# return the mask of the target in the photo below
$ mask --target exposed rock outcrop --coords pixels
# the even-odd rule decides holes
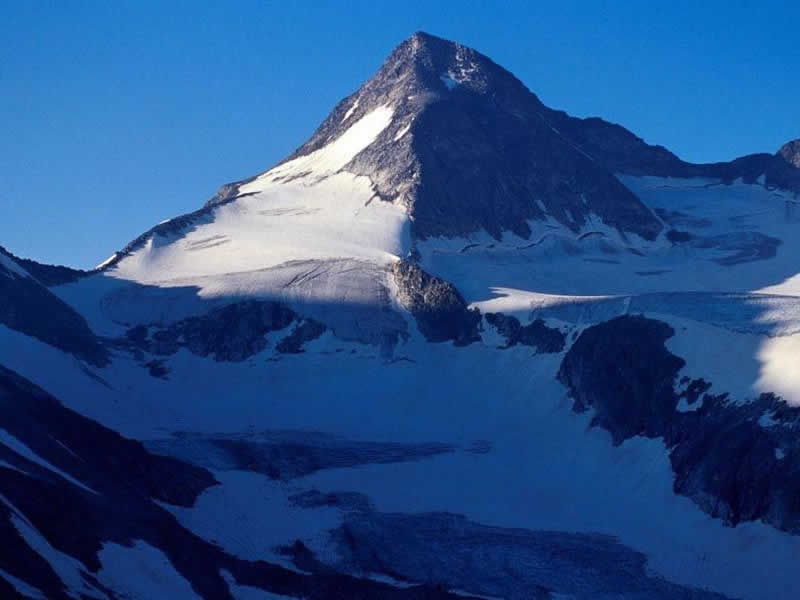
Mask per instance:
[[[295,354],[303,352],[303,345],[308,342],[318,338],[326,331],[326,326],[312,319],[307,319],[301,323],[288,335],[279,342],[276,348],[280,353]]]
[[[796,500],[800,495],[800,448],[796,436],[800,421],[800,407],[790,407],[770,393],[740,404],[728,401],[727,394],[712,394],[706,380],[683,381],[686,391],[676,392],[677,377],[685,362],[666,348],[664,342],[675,333],[666,323],[640,316],[622,316],[586,329],[566,354],[558,376],[570,391],[576,411],[593,410],[592,424],[609,430],[615,445],[635,436],[661,438],[670,450],[669,458],[675,475],[674,491],[689,497],[709,514],[732,525],[747,521],[763,520],[778,528],[795,534],[800,533],[800,507]],[[681,397],[697,407],[688,411],[678,410]]]
[[[270,301],[258,301],[252,300],[227,305],[213,310],[204,315],[189,317],[164,328],[157,328],[148,338],[148,327],[138,325],[127,332],[126,339],[136,347],[160,355],[174,354],[182,347],[199,356],[212,356],[217,361],[242,361],[265,349],[269,345],[265,334],[285,328],[298,319],[298,315],[282,303]],[[302,341],[297,339],[293,346],[299,351]]]
[[[415,318],[420,331],[429,342],[441,342],[451,340],[457,345],[465,345],[480,339],[479,329],[480,315],[478,309],[469,309],[465,301],[454,285],[439,278],[428,274],[417,265],[408,261],[400,260],[393,265],[392,271],[398,290],[398,300]]]
[[[790,165],[795,168],[800,169],[800,139],[795,139],[787,143],[778,150],[778,155],[786,161]]]
[[[542,319],[538,319],[523,327],[517,318],[499,313],[487,313],[485,317],[487,322],[496,328],[499,333],[506,338],[506,348],[519,344],[535,348],[538,352],[551,353],[561,352],[564,348],[566,339],[564,333],[557,329],[548,327]]]

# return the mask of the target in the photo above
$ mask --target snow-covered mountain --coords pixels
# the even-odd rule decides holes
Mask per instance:
[[[693,165],[601,118],[578,119],[546,106],[515,77],[473,49],[419,32],[396,48],[374,76],[336,106],[310,139],[284,161],[254,178],[225,185],[204,207],[154,226],[90,273],[40,264],[0,252],[0,596],[31,598],[747,598],[795,598],[800,592],[793,565],[800,551],[800,235],[800,142],[725,163]]]

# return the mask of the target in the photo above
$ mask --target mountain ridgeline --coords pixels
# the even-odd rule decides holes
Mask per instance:
[[[579,119],[546,106],[515,76],[475,50],[419,31],[397,47],[376,73],[353,94],[340,102],[307,142],[287,158],[286,162],[308,155],[341,137],[355,121],[384,105],[394,110],[391,124],[344,169],[370,178],[379,199],[404,205],[413,219],[413,233],[419,240],[434,236],[457,237],[483,230],[498,238],[506,230],[527,239],[530,234],[529,220],[552,219],[578,232],[594,216],[611,228],[652,240],[663,230],[663,223],[627,188],[618,181],[615,174],[718,178],[729,182],[741,178],[751,183],[763,174],[768,184],[800,191],[797,145],[787,144],[778,155],[754,154],[727,163],[695,164],[685,162],[661,146],[650,145],[621,126],[596,118]],[[207,206],[214,206],[236,197],[239,186],[247,181],[224,185]]]

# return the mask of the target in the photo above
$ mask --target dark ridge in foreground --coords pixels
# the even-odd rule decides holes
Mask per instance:
[[[92,272],[61,265],[55,265],[40,263],[31,259],[23,258],[16,256],[6,249],[0,246],[0,252],[10,258],[41,283],[45,286],[50,287],[74,282],[90,274]]]
[[[85,589],[110,600],[119,597],[96,580],[101,565],[98,553],[106,542],[128,547],[139,541],[161,550],[198,595],[206,600],[233,600],[221,571],[228,571],[238,584],[284,595],[312,600],[386,599],[391,600],[457,600],[465,596],[452,594],[440,585],[419,585],[403,588],[337,573],[302,574],[264,561],[247,561],[227,554],[218,546],[201,539],[182,526],[159,502],[190,508],[202,492],[217,483],[209,471],[168,457],[151,454],[140,443],[128,439],[68,409],[38,387],[0,365],[0,428],[59,470],[60,474],[10,449],[5,443],[0,446],[0,492],[6,502],[0,503],[0,569],[41,591],[48,600],[66,600],[73,596],[47,560],[30,546],[27,540],[41,534],[53,548],[80,561],[86,567],[82,572]],[[7,580],[0,576],[0,598],[21,597]]]
[[[108,351],[91,330],[85,319],[71,307],[54,294],[36,279],[5,268],[0,263],[0,324],[71,354],[97,367],[106,366],[110,360]]]

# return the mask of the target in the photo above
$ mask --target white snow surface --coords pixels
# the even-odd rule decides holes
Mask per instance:
[[[342,122],[346,121],[352,114],[355,111],[359,104],[360,100],[361,99],[357,98],[350,107],[342,119]]]
[[[118,253],[115,252],[105,260],[94,267],[98,270],[102,269],[111,263],[118,257]]]
[[[264,559],[291,568],[295,567],[277,551],[278,546],[289,544],[296,539],[302,539],[311,547],[317,548],[324,543],[324,533],[340,524],[342,514],[340,510],[329,507],[306,509],[293,506],[288,499],[290,495],[307,489],[295,484],[271,480],[264,475],[243,471],[214,472],[221,485],[212,487],[203,493],[192,508],[184,508],[166,504],[161,505],[176,516],[182,524],[195,533],[222,546],[230,554],[246,560]]]
[[[146,322],[141,310],[173,310],[171,315],[154,315],[159,322],[178,317],[185,306],[207,311],[208,303],[199,308],[198,298],[284,298],[288,283],[307,282],[310,287],[302,292],[305,301],[320,303],[339,302],[362,305],[376,302],[371,274],[364,277],[367,287],[360,290],[352,271],[385,269],[410,249],[410,219],[402,207],[378,200],[369,178],[348,173],[344,167],[391,123],[393,109],[382,105],[352,124],[344,134],[316,151],[280,165],[239,188],[239,196],[234,201],[216,207],[194,223],[172,233],[156,234],[105,272],[53,289],[56,294],[82,312],[96,331],[119,335],[119,323]],[[326,269],[325,286],[317,275],[317,265],[308,262],[307,272],[286,280],[289,269],[302,270],[303,261],[325,261],[354,260],[337,275]],[[149,296],[150,302],[124,300],[130,295]],[[143,284],[136,289],[113,281]]]
[[[789,403],[796,406],[800,406],[800,334],[795,336],[770,338],[763,341],[758,350],[758,358],[761,364],[759,378],[755,385],[760,392],[772,392],[782,397]]]
[[[282,164],[241,187],[236,200],[214,208],[191,223],[167,233],[156,233],[107,270],[51,290],[82,314],[96,333],[118,337],[133,323],[166,323],[204,312],[228,302],[246,299],[274,299],[284,301],[308,315],[323,321],[345,338],[360,337],[357,332],[381,327],[379,323],[365,323],[363,307],[386,305],[386,273],[392,262],[407,254],[411,246],[409,216],[403,208],[377,199],[369,178],[348,173],[344,167],[390,125],[394,110],[383,105],[353,123],[341,136],[314,152]],[[351,307],[343,313],[332,307]]]
[[[281,164],[257,178],[255,182],[246,185],[239,189],[241,194],[251,190],[261,180],[272,180],[302,176],[312,173],[317,179],[336,173],[346,166],[355,156],[371,144],[386,127],[391,123],[394,109],[389,106],[385,105],[373,110],[361,118],[338,138],[319,149],[307,155],[299,157]]]
[[[409,247],[407,214],[400,208],[382,201],[370,202],[374,195],[368,178],[340,172],[309,184],[304,178],[284,183],[263,179],[244,186],[240,192],[253,194],[217,208],[208,223],[200,224],[180,237],[166,238],[156,235],[141,249],[121,261],[109,272],[111,276],[154,285],[169,285],[169,281],[260,270],[295,260],[342,258],[357,258],[386,264]]]
[[[128,600],[178,599],[200,600],[188,581],[178,573],[164,553],[141,540],[137,540],[129,547],[114,543],[105,543],[99,553],[99,557],[102,567],[97,576],[99,582]]]

